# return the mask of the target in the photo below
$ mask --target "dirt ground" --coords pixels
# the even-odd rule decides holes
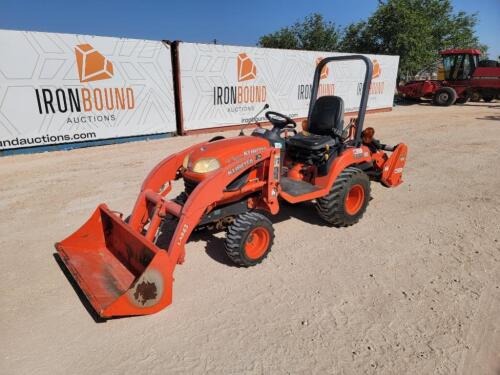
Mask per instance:
[[[129,213],[147,171],[165,156],[213,135],[200,135],[58,152],[0,158],[0,249],[3,255],[0,264],[0,334],[2,339],[0,366],[1,374],[126,374],[209,373],[288,374],[500,374],[500,104],[476,103],[443,108],[426,105],[398,106],[393,112],[368,115],[367,123],[376,128],[378,137],[388,143],[406,142],[409,146],[408,162],[404,175],[405,183],[394,190],[372,184],[372,201],[360,224],[344,229],[329,228],[319,220],[310,204],[285,205],[274,221],[276,237],[272,252],[262,265],[248,269],[230,266],[223,251],[223,233],[195,235],[187,246],[186,264],[176,267],[173,304],[159,314],[96,323],[55,261],[53,244],[76,230],[102,201],[112,208]]]

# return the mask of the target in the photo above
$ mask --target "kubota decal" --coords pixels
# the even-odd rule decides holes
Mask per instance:
[[[265,147],[260,147],[256,148],[244,151],[243,154],[245,156],[247,156],[255,154],[261,152],[265,150]]]
[[[228,175],[230,176],[246,167],[254,162],[255,161],[251,158],[246,160],[240,164],[234,167],[228,171]]]
[[[189,227],[189,225],[188,224],[184,224],[184,226],[183,226],[177,242],[177,245],[181,245],[183,238],[184,238],[187,231]]]

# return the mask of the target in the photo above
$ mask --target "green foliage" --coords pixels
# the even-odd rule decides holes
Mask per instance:
[[[315,13],[308,16],[301,22],[297,22],[291,26],[283,28],[273,33],[263,36],[259,39],[258,46],[269,48],[292,49],[313,50],[331,51],[338,50],[340,43],[340,32],[334,23],[325,21],[322,15]]]
[[[478,48],[485,52],[488,48],[480,43],[475,31],[475,27],[478,21],[477,15],[454,11],[450,0],[380,0],[378,8],[367,20],[349,24],[341,33],[334,23],[325,21],[321,14],[313,14],[289,27],[285,27],[274,33],[262,36],[258,44],[263,47],[365,53],[400,55],[400,74],[413,75],[436,62],[439,51],[452,48]]]
[[[454,13],[450,0],[388,0],[380,3],[377,10],[366,22],[349,25],[345,30],[342,50],[370,53],[391,54],[400,56],[400,73],[412,75],[435,62],[439,51],[452,48],[485,48],[479,41],[475,33],[475,27],[477,23],[477,15],[463,12]]]

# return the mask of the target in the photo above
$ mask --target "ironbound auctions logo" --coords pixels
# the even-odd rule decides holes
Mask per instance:
[[[243,104],[266,102],[266,86],[262,85],[236,85],[234,86],[215,86],[213,89],[213,101],[214,105]],[[257,68],[256,66],[246,53],[240,53],[237,58],[237,78],[238,82],[246,82],[256,79],[257,75]]]
[[[68,113],[76,113],[102,111],[133,110],[135,106],[134,88],[126,87],[93,88],[80,87],[76,88],[60,88],[56,89],[48,88],[35,89],[38,108],[40,114]],[[80,44],[75,47],[76,65],[80,82],[84,83],[109,79],[114,76],[113,63],[96,50],[89,44]],[[67,117],[66,124],[73,124],[92,122],[115,121],[117,117],[113,114],[94,115]]]
[[[113,77],[113,64],[107,58],[102,55],[89,44],[83,44],[75,47],[76,59],[80,82],[85,82],[108,79]]]
[[[310,99],[311,95],[312,88],[312,84],[299,84],[298,87],[298,100],[306,100]],[[331,95],[335,95],[334,94],[335,87],[333,83],[320,83],[318,89],[318,97]],[[325,79],[327,79],[330,73],[329,67],[327,63],[322,69],[320,76],[320,82]],[[315,61],[316,67],[324,57],[318,57]]]
[[[374,81],[381,76],[382,72],[382,70],[379,61],[373,58],[372,63],[373,64],[372,81],[370,86],[369,93],[370,95],[374,95],[383,94],[384,92],[384,81]],[[358,83],[357,92],[358,97],[362,94],[363,84],[362,82]]]

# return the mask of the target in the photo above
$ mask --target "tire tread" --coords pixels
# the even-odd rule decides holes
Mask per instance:
[[[316,208],[319,215],[323,220],[335,227],[346,227],[357,223],[363,215],[368,205],[370,193],[370,186],[368,176],[360,169],[353,167],[348,167],[342,171],[335,181],[330,191],[330,193],[323,197],[316,200]],[[366,202],[357,214],[353,217],[347,215],[344,211],[344,197],[347,189],[350,185],[353,178],[361,178],[366,180],[365,192]]]
[[[225,251],[230,260],[238,266],[247,267],[253,266],[262,262],[268,255],[273,244],[274,236],[274,232],[271,221],[265,216],[256,212],[247,212],[237,216],[234,222],[228,227],[225,242]],[[243,242],[248,232],[257,226],[266,226],[270,233],[270,240],[269,247],[265,254],[260,258],[256,260],[251,260],[246,257],[243,250]]]

